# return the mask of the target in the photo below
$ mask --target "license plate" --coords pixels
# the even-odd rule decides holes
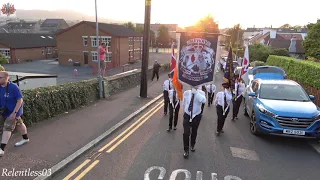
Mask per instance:
[[[301,136],[305,135],[305,131],[297,130],[284,129],[283,132],[285,134],[301,135],[303,135]]]

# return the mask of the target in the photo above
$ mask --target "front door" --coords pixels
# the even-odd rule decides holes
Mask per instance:
[[[84,52],[84,64],[87,65],[88,63],[88,52]]]

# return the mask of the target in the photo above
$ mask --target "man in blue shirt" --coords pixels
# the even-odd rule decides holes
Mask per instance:
[[[20,146],[30,141],[27,135],[27,129],[20,116],[23,114],[23,99],[22,92],[16,84],[9,82],[9,76],[8,72],[2,71],[0,73],[0,123],[3,124],[3,131],[0,149],[0,156],[3,156],[5,147],[9,140],[11,136],[12,132],[16,127],[22,135],[23,139],[15,144],[15,146]]]

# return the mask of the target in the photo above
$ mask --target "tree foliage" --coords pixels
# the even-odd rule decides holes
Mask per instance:
[[[160,26],[158,30],[159,32],[158,31],[157,43],[163,46],[168,46],[171,41],[171,40],[168,29],[166,26],[162,25],[163,26]]]
[[[207,16],[201,19],[195,24],[193,26],[187,27],[184,29],[188,32],[202,32],[215,33],[220,33],[218,23],[214,20],[213,16],[209,15],[207,15]]]
[[[236,50],[236,48],[242,48],[243,42],[243,34],[244,32],[241,27],[240,24],[236,24],[238,25],[235,25],[231,28],[227,30],[226,34],[231,35],[228,37],[226,37],[226,45],[231,45],[232,48]]]
[[[272,48],[272,47],[261,44],[255,44],[249,46],[249,57],[251,62],[255,61],[259,61],[266,62],[269,56],[270,55],[285,56],[290,57],[289,51],[286,49],[281,48],[283,49]]]
[[[9,63],[8,62],[8,58],[6,57],[1,53],[0,54],[0,65],[5,64]]]
[[[122,25],[130,29],[135,30],[135,27],[133,23],[132,22],[129,22],[125,23]]]
[[[293,26],[289,24],[285,24],[279,27],[280,28],[303,28],[307,26],[305,26],[297,25]]]
[[[308,34],[303,42],[303,46],[305,50],[306,54],[306,56],[315,58],[320,59],[320,19],[318,19],[317,23],[313,24],[309,24],[308,27]]]
[[[151,30],[150,31],[150,45],[153,46],[154,45],[156,41],[155,32]],[[139,26],[140,27],[136,27],[135,30],[135,31],[139,33],[144,34],[144,28]]]

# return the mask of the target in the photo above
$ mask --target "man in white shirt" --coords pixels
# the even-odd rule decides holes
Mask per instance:
[[[184,92],[183,98],[183,102],[184,118],[183,124],[184,130],[183,136],[184,148],[184,157],[188,159],[189,153],[190,132],[191,130],[191,151],[193,152],[195,151],[195,147],[194,147],[196,142],[197,132],[202,116],[201,113],[201,105],[206,102],[206,98],[204,93],[200,90],[197,89],[200,87],[192,87],[192,90],[188,90]]]
[[[237,114],[238,116],[239,109],[242,102],[243,97],[242,94],[245,88],[245,86],[242,79],[236,78],[235,83],[235,95],[233,101],[233,115],[232,120],[238,119]]]
[[[169,107],[169,128],[167,130],[168,132],[172,130],[172,122],[174,118],[174,130],[176,130],[178,119],[179,112],[180,108],[180,101],[178,97],[177,91],[173,88],[174,89],[169,90],[169,98],[170,102]]]
[[[169,93],[168,93],[173,87],[171,76],[170,72],[168,75],[169,79],[165,80],[163,85],[163,89],[164,105],[164,115],[167,115],[167,113],[169,102]]]
[[[212,105],[214,97],[214,94],[216,90],[216,86],[214,84],[210,84],[206,86],[206,89],[208,93],[208,106],[209,108],[211,104]]]
[[[217,126],[217,130],[216,134],[219,135],[224,132],[223,129],[225,121],[226,118],[229,112],[230,106],[232,99],[232,95],[228,88],[230,88],[229,83],[223,83],[222,86],[223,86],[223,90],[217,93],[216,98],[214,104],[215,104],[218,118]]]

